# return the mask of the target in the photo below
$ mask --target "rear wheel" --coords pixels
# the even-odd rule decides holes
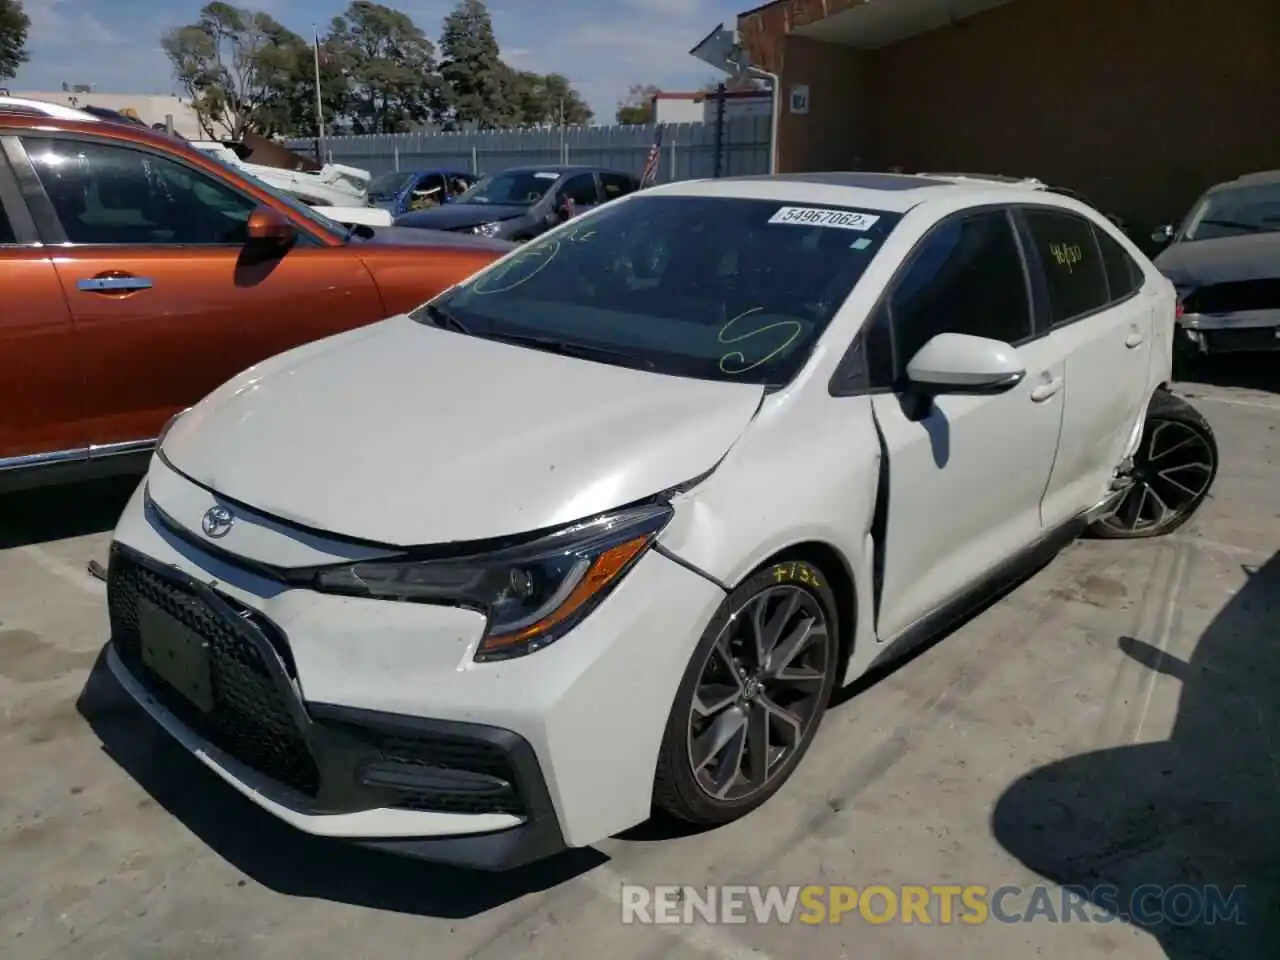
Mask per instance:
[[[839,660],[835,601],[825,573],[807,562],[787,561],[770,565],[753,575],[729,595],[702,636],[683,677],[669,717],[656,771],[654,804],[681,820],[700,825],[714,825],[734,820],[764,803],[789,777],[812,742],[835,683]]]
[[[1218,448],[1211,426],[1201,413],[1184,400],[1164,390],[1153,395],[1131,475],[1132,485],[1113,514],[1095,523],[1090,531],[1093,536],[1111,539],[1145,538],[1167,534],[1181,526],[1195,513],[1209,493],[1218,468]]]

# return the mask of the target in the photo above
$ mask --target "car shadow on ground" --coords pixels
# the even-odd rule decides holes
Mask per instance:
[[[525,895],[553,887],[607,861],[607,856],[591,848],[575,850],[530,866],[496,874],[433,865],[303,833],[278,820],[229,787],[153,722],[113,677],[104,654],[100,655],[78,700],[77,709],[97,735],[105,752],[161,806],[232,866],[256,882],[280,894],[319,899],[407,914],[457,919],[473,916]]]
[[[104,479],[0,494],[0,549],[8,549],[108,531],[114,528],[128,500],[140,482],[140,475],[122,475]]]
[[[1277,355],[1273,353],[1247,353],[1212,357],[1199,360],[1178,371],[1177,385],[1185,391],[1193,393],[1197,384],[1223,387],[1233,387],[1280,393],[1280,366],[1276,362]]]
[[[1188,663],[1171,657],[1140,639],[1120,637],[1120,649],[1147,668],[1177,678],[1183,684],[1174,729],[1168,740],[1099,750],[1051,763],[1021,777],[1004,792],[993,811],[992,830],[1000,844],[1033,871],[1114,913],[1135,907],[1140,912],[1128,921],[1154,935],[1171,960],[1218,957],[1240,960],[1275,956],[1280,932],[1280,658],[1276,627],[1280,609],[1280,552],[1261,568],[1245,568],[1251,578],[1206,629]],[[1185,884],[1199,891],[1211,885],[1220,890],[1220,906],[1241,908],[1235,923],[1228,908],[1213,926],[1191,916],[1192,899],[1164,899],[1163,906],[1185,923],[1155,922],[1163,904],[1159,890]],[[1231,893],[1239,887],[1245,888],[1233,903]]]

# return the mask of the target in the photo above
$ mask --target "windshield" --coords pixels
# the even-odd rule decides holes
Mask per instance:
[[[367,193],[369,200],[389,200],[394,199],[410,185],[416,175],[412,173],[392,172],[376,177],[370,182]]]
[[[609,204],[527,244],[493,269],[449,291],[413,315],[420,323],[439,323],[442,311],[473,335],[498,339],[538,338],[544,345],[614,363],[704,379],[782,385],[799,373],[815,343],[902,216],[884,212],[828,207],[818,208],[754,199],[636,195]]]
[[[310,222],[324,230],[344,238],[348,232],[345,227],[325,216],[296,198],[263,181],[240,166],[234,166],[222,160],[222,158],[212,153],[204,154],[216,161],[275,197]]]
[[[1280,231],[1280,182],[1232,187],[1215,190],[1201,199],[1188,217],[1181,231],[1180,240],[1193,241]]]
[[[561,177],[558,171],[511,171],[484,178],[457,197],[453,202],[462,203],[516,205],[530,206],[538,202]]]

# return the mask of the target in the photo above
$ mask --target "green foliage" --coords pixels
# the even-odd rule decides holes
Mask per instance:
[[[546,75],[515,69],[503,61],[489,12],[482,0],[463,0],[444,18],[438,49],[411,17],[397,9],[367,0],[354,0],[340,16],[335,17],[319,42],[296,35],[267,15],[218,1],[205,5],[197,22],[168,31],[161,40],[177,78],[190,97],[209,137],[237,139],[247,131],[308,137],[316,132],[316,76],[318,71],[325,132],[395,133],[435,124],[447,129],[587,124],[593,113],[566,76],[554,73]],[[15,1],[0,0],[0,11]]]
[[[11,78],[15,75],[19,67],[28,60],[25,44],[30,26],[30,20],[24,10],[21,0],[0,0],[0,80]]]
[[[657,86],[637,84],[631,86],[625,99],[619,103],[615,116],[617,123],[625,125],[644,125],[653,122],[653,97],[661,92]]]

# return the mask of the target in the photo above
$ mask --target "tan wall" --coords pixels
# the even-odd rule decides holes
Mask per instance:
[[[779,121],[779,171],[807,169],[855,169],[866,165],[866,122],[863,115],[862,55],[852,49],[791,36],[782,44],[782,110]],[[810,92],[809,113],[798,115],[790,113],[790,89],[793,84],[807,85]]]
[[[806,43],[803,55],[793,55],[796,38],[776,39],[812,4],[789,0],[745,16],[739,27],[752,56],[783,69],[785,83],[804,73],[814,77],[813,107],[845,89],[863,89],[863,98],[846,113],[853,132],[837,129],[840,113],[832,111],[808,125],[784,122],[780,135],[783,169],[819,169],[850,142],[864,147],[865,166],[881,169],[898,164],[909,170],[953,170],[1031,175],[1080,190],[1101,206],[1132,220],[1141,229],[1181,215],[1203,187],[1246,171],[1280,166],[1280,0],[1021,0],[864,56],[862,65],[839,77],[827,74],[839,60],[817,56]],[[837,143],[824,145],[821,129],[825,125]]]

